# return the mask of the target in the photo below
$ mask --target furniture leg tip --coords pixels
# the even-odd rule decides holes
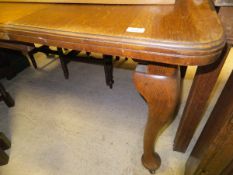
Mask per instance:
[[[161,163],[161,159],[159,155],[156,153],[155,152],[153,156],[145,157],[144,158],[144,154],[141,159],[142,161],[143,166],[147,169],[148,169],[148,170],[151,174],[155,174],[156,170],[160,167]]]
[[[111,82],[109,82],[109,86],[111,90],[113,88],[114,80],[111,80]]]
[[[150,174],[155,174],[156,170],[149,170]]]

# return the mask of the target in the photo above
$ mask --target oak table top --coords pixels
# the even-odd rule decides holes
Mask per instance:
[[[37,43],[67,48],[120,56],[132,57],[138,59],[147,61],[158,62],[181,65],[204,65],[209,64],[216,60],[224,44],[225,40],[223,29],[216,13],[208,0],[177,0],[175,5],[98,5],[76,4],[54,4],[32,3],[0,3],[0,39],[14,40],[33,43]]]
[[[174,4],[175,2],[175,0],[0,0],[0,2],[28,2],[51,3],[74,3],[95,4]]]
[[[161,159],[158,153],[154,152],[154,144],[161,131],[172,119],[179,100],[180,88],[180,82],[179,69],[177,65],[207,65],[213,63],[219,56],[225,43],[225,37],[223,28],[219,19],[212,5],[208,0],[176,0],[176,5],[105,5],[69,4],[35,3],[0,3],[0,39],[7,40],[41,44],[45,45],[84,51],[101,53],[107,55],[124,56],[143,62],[148,61],[147,65],[138,65],[133,77],[133,80],[137,90],[146,100],[148,104],[148,119],[144,133],[144,150],[142,158],[143,165],[153,174],[161,164]]]

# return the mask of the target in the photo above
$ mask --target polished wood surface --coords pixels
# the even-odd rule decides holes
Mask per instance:
[[[105,55],[123,56],[133,58],[140,63],[147,64],[146,69],[141,70],[137,69],[134,75],[134,82],[137,89],[147,101],[149,108],[148,121],[145,129],[144,138],[144,153],[142,159],[143,165],[153,173],[159,167],[161,162],[158,153],[154,153],[154,143],[162,129],[172,119],[179,97],[180,78],[178,65],[205,65],[213,63],[218,58],[225,43],[224,31],[216,13],[208,0],[197,1],[195,0],[177,0],[175,5],[103,5],[69,4],[12,3],[0,3],[0,39],[13,40],[23,42],[36,43],[77,50],[101,53]]]
[[[204,0],[197,3],[195,0],[177,0],[176,5],[149,5],[132,5],[128,6],[112,5],[49,4],[15,3],[0,3],[0,38],[6,39],[38,43],[72,49],[103,53],[107,55],[115,55],[135,58],[148,61],[184,65],[204,65],[209,64],[216,60],[223,46],[225,40],[223,29],[215,11],[208,0]],[[132,30],[127,30],[130,26]]]
[[[7,164],[9,160],[9,156],[0,148],[0,166],[6,165]]]
[[[174,143],[173,149],[176,151],[182,152],[186,152],[187,149],[191,140],[192,139],[197,127],[199,124],[202,118],[206,108],[207,102],[210,96],[215,84],[229,52],[230,48],[229,46],[226,46],[221,56],[217,61],[210,65],[202,66],[198,67],[193,81],[185,107],[182,116],[175,138]]]
[[[233,45],[233,7],[221,7],[219,11],[219,16],[221,20],[225,30],[227,41],[229,44]],[[233,1],[232,2],[233,4]]]
[[[219,11],[219,15],[222,22],[226,31],[226,35],[227,41],[225,48],[220,56],[219,60],[212,64],[198,67],[187,101],[186,106],[185,106],[175,139],[174,144],[174,150],[182,152],[185,152],[194,134],[196,129],[202,118],[205,111],[206,105],[207,107],[207,102],[210,96],[218,77],[221,70],[228,55],[228,53],[232,46],[233,42],[233,7],[221,7]]]
[[[219,175],[223,172],[230,172],[230,167],[227,169],[227,166],[232,166],[231,162],[233,159],[233,120],[232,116],[233,112],[233,92],[232,94],[233,86],[233,72],[232,72],[213,110],[208,121],[201,134],[186,164],[186,168],[185,175],[201,175],[205,174],[212,175]],[[230,173],[226,175],[231,175]]]
[[[158,153],[154,152],[154,146],[155,142],[159,135],[161,131],[174,117],[174,112],[176,108],[179,97],[180,91],[180,74],[179,70],[177,66],[155,65],[145,66],[139,65],[136,70],[133,77],[134,83],[139,93],[143,96],[146,101],[148,105],[148,120],[145,128],[144,137],[144,152],[142,157],[142,161],[143,165],[153,173],[160,167],[161,161],[160,157]]]
[[[0,2],[28,2],[45,3],[77,3],[94,4],[175,4],[175,0],[0,0]]]
[[[0,132],[0,149],[5,150],[9,149],[11,147],[11,143],[7,137],[6,137],[4,133]]]
[[[229,175],[233,174],[233,159],[225,168],[221,173],[221,175]]]

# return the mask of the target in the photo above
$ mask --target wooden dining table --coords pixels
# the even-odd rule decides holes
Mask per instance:
[[[213,0],[214,5],[223,26],[225,33],[226,43],[220,57],[219,56],[218,60],[211,64],[203,66],[198,66],[194,79],[192,84],[182,116],[176,134],[174,142],[173,149],[180,152],[185,152],[187,149],[192,139],[199,124],[204,116],[206,109],[208,105],[208,101],[212,93],[220,73],[231,49],[233,45],[233,1],[229,0]]]
[[[131,58],[138,63],[137,67],[133,75],[133,80],[136,88],[146,101],[148,105],[148,120],[145,127],[144,138],[144,152],[142,158],[143,165],[153,174],[159,168],[161,161],[159,154],[154,151],[154,144],[160,133],[166,125],[172,121],[180,99],[180,66],[204,66],[214,63],[218,58],[222,51],[225,41],[224,31],[216,13],[213,7],[208,0],[176,0],[175,5],[122,5],[78,4],[50,3],[32,3],[0,2],[0,39],[28,43],[34,43],[89,52],[95,52],[107,55],[122,56]]]

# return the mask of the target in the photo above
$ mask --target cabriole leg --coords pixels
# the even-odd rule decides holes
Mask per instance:
[[[160,167],[161,161],[160,157],[154,150],[154,146],[155,142],[158,137],[160,132],[173,118],[174,112],[176,108],[178,102],[180,89],[180,72],[176,66],[160,65],[151,65],[147,66],[139,65],[134,73],[133,78],[136,88],[140,94],[144,97],[148,104],[148,120],[145,128],[144,135],[144,152],[142,158],[142,163],[151,173],[155,173],[156,170]]]

